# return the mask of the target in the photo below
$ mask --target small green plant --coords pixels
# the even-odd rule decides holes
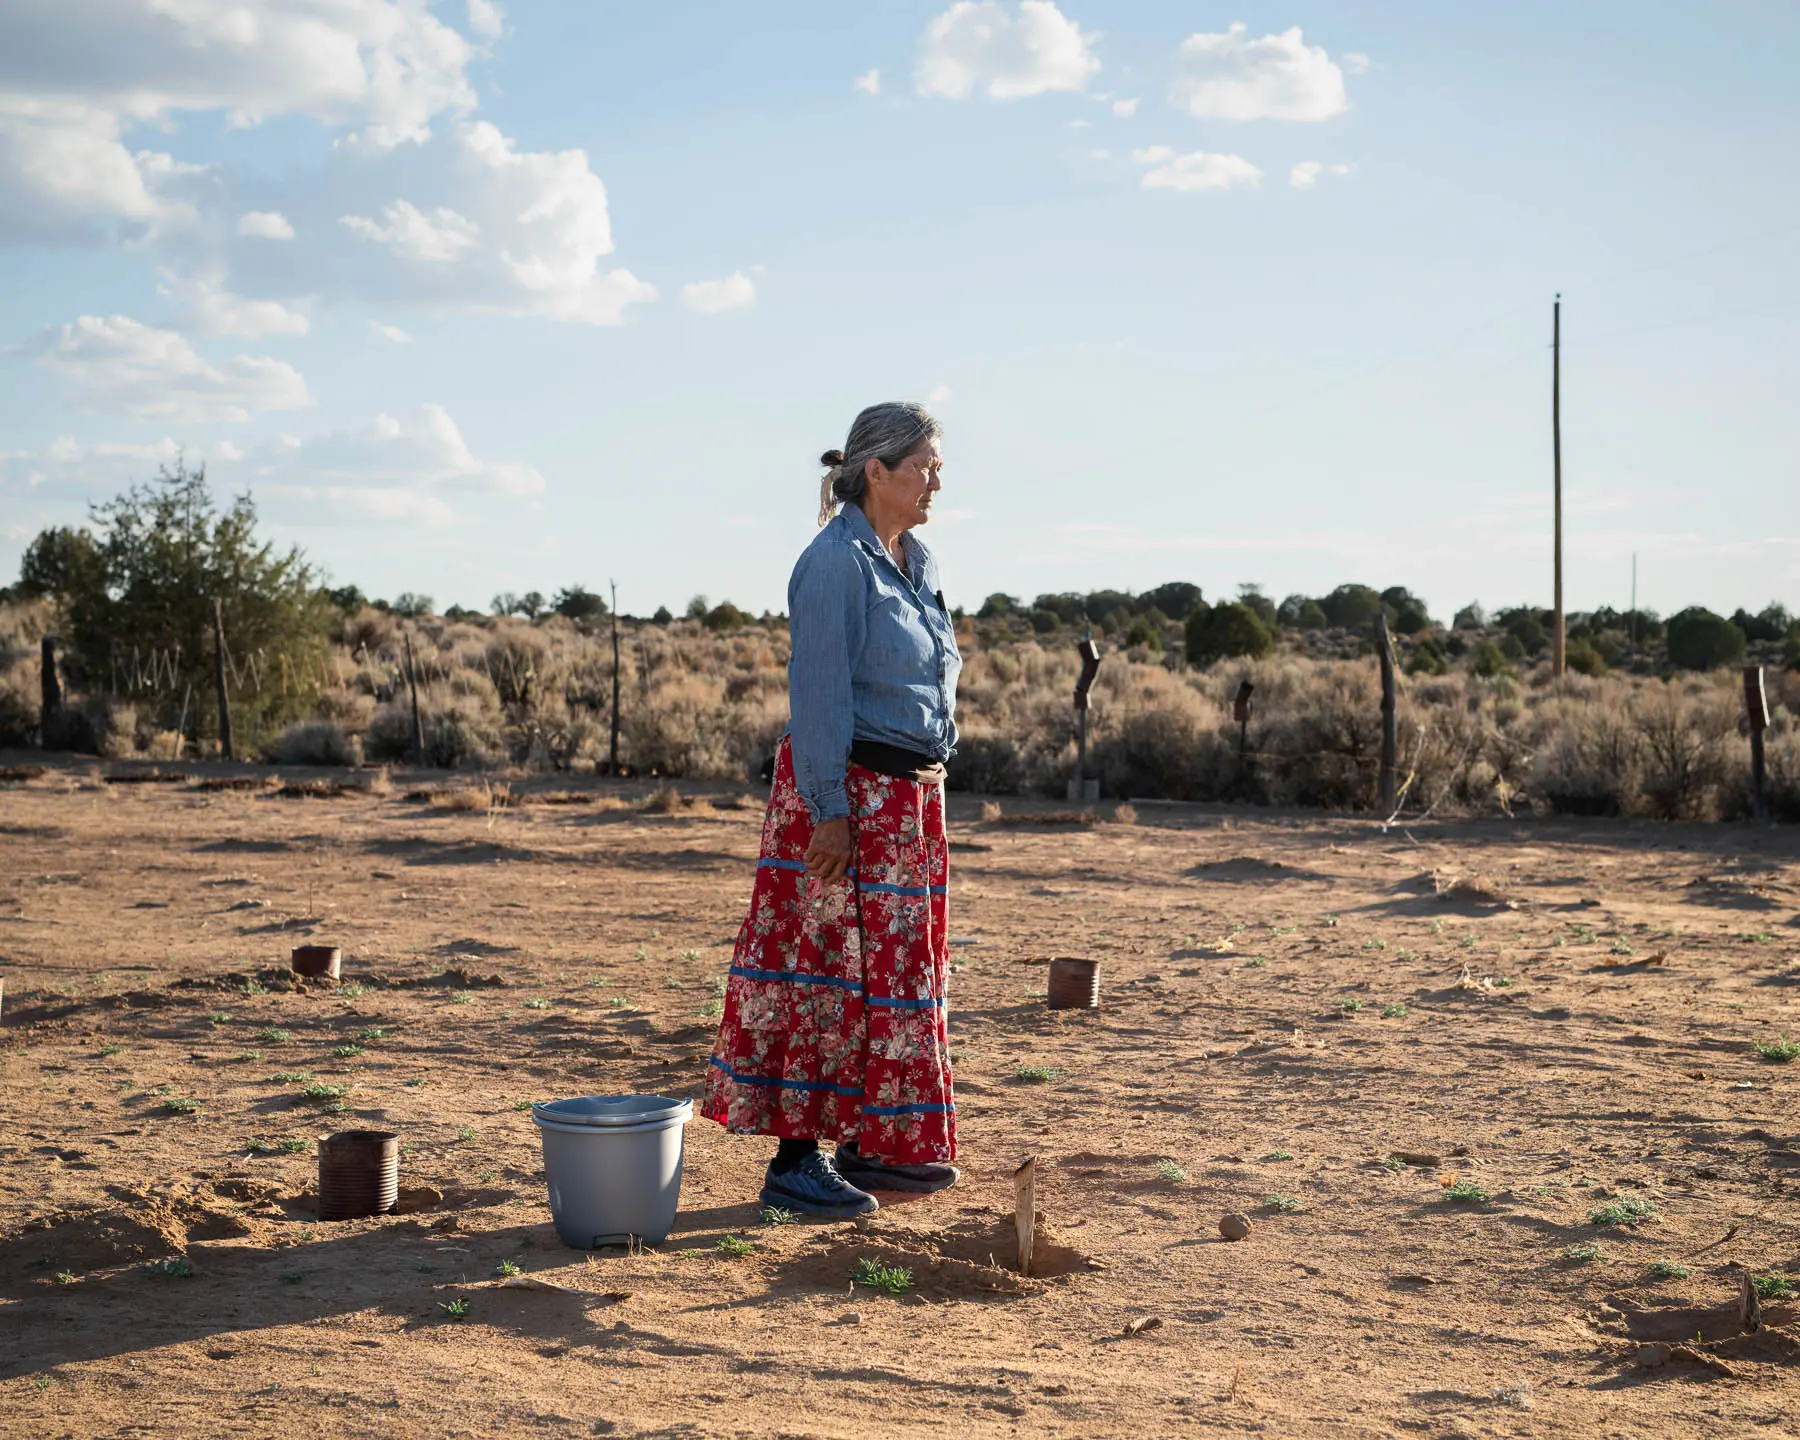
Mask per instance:
[[[717,1243],[716,1250],[721,1254],[730,1258],[741,1258],[751,1253],[753,1246],[749,1240],[733,1235],[724,1235]]]
[[[1289,1161],[1295,1158],[1294,1153],[1285,1149],[1276,1149],[1259,1156],[1259,1161],[1268,1162]]]
[[[1666,1260],[1657,1260],[1649,1266],[1646,1273],[1649,1278],[1655,1280],[1687,1279],[1691,1273],[1690,1267],[1674,1261]]]
[[[1430,928],[1431,932],[1434,936],[1440,936],[1444,933],[1445,925],[1444,921],[1441,917],[1432,919]]]
[[[1259,956],[1255,956],[1247,959],[1242,968],[1261,968],[1266,967],[1268,961],[1264,958]]]
[[[242,991],[247,995],[260,995],[269,993],[266,987],[253,977],[246,979]]]
[[[427,1082],[424,1077],[412,1077],[401,1083],[407,1088],[419,1088],[424,1086]]]
[[[239,1062],[260,1062],[265,1058],[263,1050],[246,1050],[239,1053],[235,1059]]]
[[[360,1057],[366,1053],[363,1045],[351,1043],[336,1046],[329,1052],[333,1058],[344,1059]]]
[[[151,1262],[144,1267],[145,1273],[158,1278],[193,1278],[196,1273],[185,1256],[174,1256]]]
[[[1406,1163],[1390,1156],[1383,1158],[1377,1162],[1382,1169],[1390,1175],[1399,1174],[1407,1169]]]
[[[208,1023],[214,1026],[222,1025],[230,1020],[229,1013],[215,1011],[208,1014],[206,1018]]]
[[[1319,922],[1324,928],[1336,928],[1339,923],[1339,917],[1334,914],[1327,914],[1322,916]]]
[[[1445,1189],[1445,1199],[1454,1204],[1477,1204],[1484,1203],[1491,1199],[1491,1192],[1485,1187],[1475,1182],[1458,1180]]]
[[[1582,1242],[1567,1246],[1561,1253],[1564,1260],[1574,1264],[1601,1263],[1610,1263],[1610,1258],[1602,1246],[1596,1242]]]
[[[1408,1005],[1402,1003],[1395,1003],[1384,1006],[1380,1012],[1381,1018],[1388,1019],[1406,1018],[1409,1013]]]
[[[466,1319],[470,1312],[470,1308],[466,1299],[459,1297],[448,1302],[439,1302],[439,1308],[444,1311],[448,1318],[453,1321],[460,1321]]]
[[[857,1261],[851,1272],[851,1279],[856,1284],[894,1295],[902,1294],[911,1288],[914,1282],[913,1272],[909,1269],[886,1265],[867,1257]]]
[[[293,1033],[285,1029],[275,1028],[264,1028],[256,1032],[251,1038],[260,1043],[275,1045],[290,1043],[294,1038]]]
[[[1414,952],[1406,948],[1401,948],[1396,951],[1396,959],[1403,961],[1409,961],[1415,958]]]
[[[1015,1068],[1015,1079],[1023,1083],[1037,1084],[1054,1082],[1063,1078],[1064,1071],[1058,1067],[1038,1065],[1020,1065]]]
[[[79,1278],[75,1273],[67,1270],[63,1270],[56,1273],[55,1279],[58,1284],[65,1285],[76,1283]]]
[[[525,999],[522,1003],[525,1009],[542,1010],[550,1008],[551,1002],[547,999],[539,997]]]
[[[1635,949],[1622,937],[1617,937],[1610,948],[1611,954],[1629,957],[1636,954]]]
[[[310,1081],[312,1077],[309,1073],[296,1071],[277,1071],[268,1077],[267,1083],[280,1084],[300,1084]]]
[[[1791,1298],[1800,1293],[1800,1285],[1788,1276],[1771,1273],[1763,1276],[1752,1277],[1752,1283],[1759,1298],[1767,1300],[1777,1300]]]
[[[1360,999],[1346,999],[1339,1002],[1339,1010],[1345,1013],[1354,1013],[1366,1008],[1367,1002]]]
[[[1757,1041],[1754,1046],[1755,1052],[1761,1059],[1774,1063],[1788,1063],[1800,1057],[1800,1045],[1784,1034],[1774,1041]]]
[[[797,1222],[798,1216],[796,1212],[778,1206],[769,1206],[762,1209],[760,1218],[764,1224],[778,1226],[789,1225]]]
[[[281,1273],[279,1278],[281,1283],[289,1285],[301,1283],[305,1277],[303,1272],[295,1271]]]
[[[701,958],[701,952],[696,949],[688,949],[679,952],[678,958],[684,961],[693,962],[698,962]]]
[[[1280,1194],[1272,1194],[1264,1201],[1267,1207],[1281,1213],[1287,1214],[1298,1213],[1303,1208],[1301,1203],[1298,1199]]]
[[[1589,1223],[1604,1227],[1633,1226],[1645,1223],[1656,1217],[1656,1207],[1652,1201],[1637,1197],[1625,1197],[1590,1210]]]
[[[615,996],[609,999],[609,1008],[616,1010],[626,1009],[631,1008],[631,1001],[625,997]]]
[[[434,1268],[430,1261],[421,1260],[416,1264],[415,1269],[420,1273],[432,1273]]]
[[[452,1003],[459,1004],[465,1004],[472,1003],[475,998],[474,992],[466,990],[453,991],[449,997]]]
[[[341,998],[354,999],[362,997],[366,992],[366,986],[353,982],[339,987],[337,993]]]
[[[1593,926],[1582,923],[1575,923],[1570,925],[1577,943],[1586,944],[1595,943],[1598,939],[1597,931]]]
[[[458,1131],[458,1141],[464,1143],[470,1142],[476,1138],[477,1132],[474,1127],[464,1126]]]
[[[724,1007],[720,1000],[714,999],[706,1002],[702,1005],[697,1013],[700,1018],[710,1020],[716,1020],[722,1016]]]
[[[647,948],[640,944],[635,951],[634,958],[639,961],[647,961],[650,957]]]
[[[1286,925],[1284,926],[1270,926],[1271,934],[1277,936],[1283,936],[1293,934],[1297,932],[1299,926],[1293,925]]]
[[[609,986],[612,983],[610,979],[602,977],[589,978],[585,983],[586,986],[592,988],[601,988]]]
[[[502,1259],[494,1268],[492,1273],[498,1277],[513,1277],[522,1273],[521,1266],[509,1259]]]
[[[1515,983],[1511,977],[1501,975],[1491,976],[1491,982],[1494,987],[1499,988],[1505,988],[1510,987]]]
[[[293,1154],[310,1153],[313,1147],[313,1142],[307,1139],[290,1137],[282,1140],[279,1145],[282,1152]]]
[[[182,1115],[198,1113],[202,1108],[202,1103],[198,1100],[189,1098],[171,1097],[163,1100],[158,1108],[163,1114]]]
[[[1478,942],[1478,938],[1476,934],[1472,932],[1467,932],[1458,940],[1459,948],[1468,949],[1476,948]]]
[[[497,1177],[497,1172],[492,1170],[487,1170],[480,1174],[479,1179],[482,1184],[492,1184]]]
[[[381,1027],[369,1027],[356,1032],[353,1038],[358,1042],[377,1041],[388,1038],[388,1033],[386,1029]]]
[[[1755,932],[1749,937],[1752,943],[1761,944],[1773,943],[1775,936],[1770,932]]]
[[[109,1043],[100,1047],[98,1054],[103,1057],[109,1057],[121,1053],[123,1046],[117,1043]]]
[[[1188,1172],[1178,1163],[1171,1159],[1162,1159],[1157,1164],[1154,1170],[1159,1180],[1173,1184],[1182,1184],[1187,1182],[1189,1178]]]
[[[534,1102],[528,1099],[523,1099],[513,1102],[513,1110],[521,1112],[527,1112],[533,1109]]]

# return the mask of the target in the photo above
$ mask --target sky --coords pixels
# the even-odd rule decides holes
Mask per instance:
[[[1567,601],[1572,609],[1630,603],[1633,555],[1646,607],[1800,605],[1800,93],[1800,9],[1788,0],[1298,4],[947,0],[657,0],[5,0],[0,21],[0,581],[32,538],[185,455],[225,494],[250,490],[270,535],[303,548],[334,582],[484,609],[496,593],[616,584],[626,613],[682,608],[693,594],[780,611],[792,561],[814,532],[819,465],[866,403],[924,399],[944,422],[945,490],[929,529],[951,600],[1194,581],[1213,599],[1253,582],[1275,597],[1353,582],[1409,586],[1439,613],[1551,599],[1551,301],[1561,292]]]

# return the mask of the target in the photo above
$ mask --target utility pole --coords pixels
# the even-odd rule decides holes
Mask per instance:
[[[222,609],[222,598],[215,596],[213,603],[213,629],[215,645],[215,681],[218,705],[221,757],[228,762],[234,759],[234,752],[230,710],[226,682],[226,656]]]
[[[1637,648],[1638,620],[1638,588],[1637,581],[1638,567],[1637,563],[1638,559],[1637,553],[1633,551],[1632,558],[1631,610],[1630,640],[1634,656]]]
[[[612,704],[609,762],[609,774],[615,777],[619,774],[620,704],[620,657],[616,582],[609,581],[611,600],[612,649],[613,653]]]
[[[1566,666],[1566,639],[1563,576],[1563,531],[1560,411],[1560,292],[1553,303],[1553,407],[1554,497],[1554,625],[1552,639],[1552,664],[1554,677],[1564,676]]]

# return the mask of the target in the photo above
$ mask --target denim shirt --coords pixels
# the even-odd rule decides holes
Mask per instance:
[[[788,589],[791,640],[789,736],[797,786],[817,823],[850,815],[844,777],[853,740],[872,740],[947,760],[955,747],[954,701],[961,661],[933,555],[913,530],[905,534],[906,572],[894,563],[859,506],[849,505],[820,532],[797,561]]]

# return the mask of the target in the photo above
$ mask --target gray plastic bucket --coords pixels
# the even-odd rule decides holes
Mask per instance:
[[[693,1113],[692,1101],[653,1096],[634,1095],[611,1097],[582,1097],[534,1104],[532,1112],[542,1140],[550,1205],[557,1234],[566,1245],[585,1249],[637,1240],[647,1244],[661,1243],[671,1228],[678,1210],[685,1128]]]

